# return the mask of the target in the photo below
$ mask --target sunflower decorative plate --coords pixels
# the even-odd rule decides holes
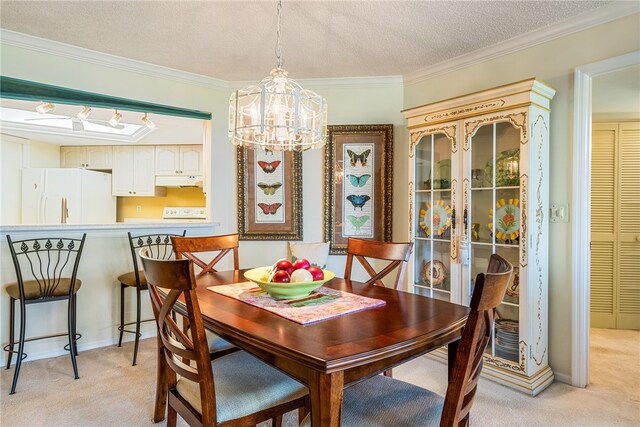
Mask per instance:
[[[513,198],[507,200],[503,198],[496,203],[495,217],[496,221],[496,230],[495,234],[496,240],[511,241],[515,240],[519,237],[520,219],[520,214],[519,199]],[[494,211],[492,208],[489,213],[489,218],[493,220]],[[493,230],[493,221],[488,224],[489,229]]]
[[[420,209],[420,216],[419,225],[426,233],[429,236],[433,235],[440,236],[451,226],[451,217],[452,209],[444,200],[437,200],[432,207],[430,202],[427,202],[426,209]],[[432,218],[431,224],[429,224],[429,218]]]

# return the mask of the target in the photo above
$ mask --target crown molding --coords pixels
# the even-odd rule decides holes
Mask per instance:
[[[197,74],[99,52],[71,45],[0,28],[0,40],[3,44],[65,58],[140,74],[147,76],[166,79],[220,90],[233,90],[256,84],[256,81],[227,81]],[[302,79],[297,81],[307,86],[324,89],[339,88],[374,88],[402,86],[403,82],[402,76],[380,76],[376,77],[321,78],[315,79]]]
[[[211,88],[229,90],[229,82],[222,80],[144,62],[121,57],[42,38],[0,28],[0,43],[7,45],[92,64],[140,74],[151,77],[162,78],[179,82]]]
[[[640,3],[633,1],[615,1],[610,4],[601,7],[592,11],[583,13],[570,20],[550,25],[510,39],[504,42],[471,52],[433,65],[429,67],[404,75],[404,84],[414,84],[436,76],[472,66],[521,50],[525,49],[568,35],[640,12]]]

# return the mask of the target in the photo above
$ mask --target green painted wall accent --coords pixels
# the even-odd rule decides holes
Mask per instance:
[[[128,99],[50,85],[41,83],[4,76],[0,76],[0,97],[12,99],[49,102],[54,103],[74,105],[80,105],[98,108],[106,108],[183,117],[207,120],[211,120],[211,113],[197,110],[186,109],[158,104],[144,102]]]

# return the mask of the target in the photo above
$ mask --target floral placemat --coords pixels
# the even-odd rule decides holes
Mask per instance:
[[[272,297],[251,282],[243,282],[234,284],[208,287],[212,291],[227,296],[266,310],[292,321],[305,325],[374,307],[385,305],[387,303],[383,300],[374,299],[325,287],[320,287],[306,297],[294,299],[280,299]]]

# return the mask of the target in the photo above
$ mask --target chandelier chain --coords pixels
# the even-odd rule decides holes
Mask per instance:
[[[282,68],[283,62],[281,55],[281,10],[282,2],[283,1],[279,0],[277,7],[277,32],[276,51],[276,55],[278,62],[277,67],[278,69]]]

